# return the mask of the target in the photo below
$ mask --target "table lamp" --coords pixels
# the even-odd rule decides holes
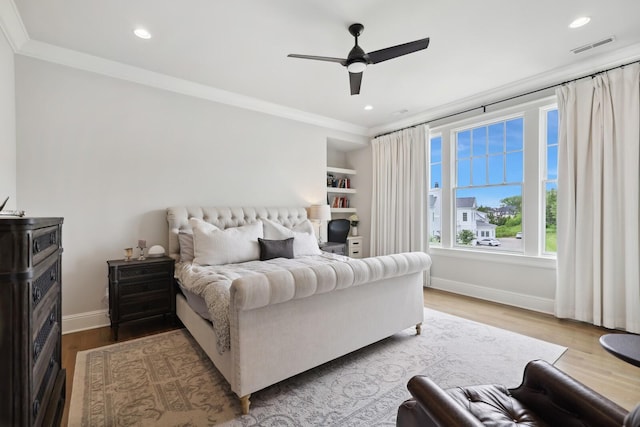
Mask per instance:
[[[309,219],[318,223],[318,242],[323,243],[321,238],[321,234],[320,230],[323,222],[331,220],[331,212],[330,207],[327,203],[326,205],[312,205],[309,209]]]

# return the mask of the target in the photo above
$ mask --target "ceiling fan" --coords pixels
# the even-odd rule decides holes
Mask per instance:
[[[358,37],[362,34],[364,27],[362,24],[356,23],[349,26],[349,32],[355,37],[355,45],[349,53],[346,59],[341,58],[293,54],[289,54],[288,57],[325,61],[332,62],[336,62],[348,68],[349,75],[351,95],[356,95],[360,93],[360,90],[363,72],[369,64],[375,64],[424,49],[428,47],[430,38],[426,38],[382,49],[366,53],[358,44]]]

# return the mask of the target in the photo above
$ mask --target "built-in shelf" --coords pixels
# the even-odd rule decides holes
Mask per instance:
[[[341,168],[333,167],[327,167],[327,173],[335,173],[349,175],[355,175],[357,174],[356,170],[352,169]]]
[[[329,186],[327,188],[327,200],[331,208],[331,212],[337,214],[345,214],[356,213],[357,209],[351,206],[349,198],[345,195],[357,194],[357,190],[352,187],[351,176],[355,175],[358,173],[353,169],[334,167],[327,167],[327,175],[332,175],[334,180],[327,180],[327,185],[337,182],[337,187]],[[345,205],[351,207],[334,207],[336,200],[343,206]]]
[[[330,193],[343,193],[354,194],[357,192],[356,189],[350,188],[341,188],[331,187],[327,187],[327,192]]]

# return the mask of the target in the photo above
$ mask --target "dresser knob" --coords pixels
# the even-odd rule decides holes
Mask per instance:
[[[41,289],[39,288],[35,288],[32,296],[34,303],[36,303],[40,300],[41,296]]]
[[[51,312],[49,318],[49,324],[51,325],[55,323],[56,317],[55,313],[53,312]]]
[[[37,359],[38,356],[41,350],[41,346],[37,341],[35,344],[34,342],[33,356],[34,360]]]
[[[50,272],[50,279],[51,281],[55,281],[56,279],[56,270],[54,269],[53,268]]]
[[[51,233],[50,236],[50,244],[56,244],[57,236],[56,238],[56,233]]]
[[[55,366],[56,361],[54,357],[52,356],[50,359],[49,364],[49,368],[53,368],[54,364]]]
[[[34,253],[38,253],[40,251],[40,247],[39,242],[38,240],[34,240],[33,243],[33,251]]]
[[[40,408],[40,402],[37,398],[33,403],[33,413],[34,417],[37,416],[38,413]]]

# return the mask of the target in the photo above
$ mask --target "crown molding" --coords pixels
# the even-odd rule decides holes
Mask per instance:
[[[21,55],[107,76],[215,102],[305,123],[313,125],[362,136],[367,136],[367,128],[356,125],[258,99],[186,80],[154,72],[141,68],[68,49],[34,40],[28,40],[17,53]]]
[[[602,55],[594,56],[579,62],[507,84],[500,87],[479,93],[447,104],[436,107],[399,121],[369,129],[369,137],[371,137],[424,123],[451,114],[476,108],[504,99],[517,96],[549,86],[558,85],[567,81],[640,59],[640,42]]]
[[[0,26],[14,52],[18,52],[29,39],[28,34],[13,0],[0,0]]]
[[[0,0],[0,26],[14,52],[21,55],[99,74],[210,101],[279,117],[360,136],[368,136],[367,128],[338,120],[269,102],[251,97],[181,79],[114,61],[30,39],[16,6],[13,0]]]

